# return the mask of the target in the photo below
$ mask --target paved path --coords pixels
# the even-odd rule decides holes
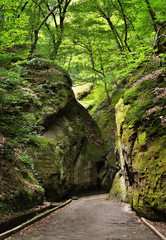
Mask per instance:
[[[36,223],[23,230],[12,237],[8,238],[14,240],[58,240],[131,240],[159,240],[159,238],[141,223],[139,219],[130,209],[128,204],[120,202],[107,200],[108,195],[100,195],[96,196],[83,198],[74,201],[62,209],[61,209]]]

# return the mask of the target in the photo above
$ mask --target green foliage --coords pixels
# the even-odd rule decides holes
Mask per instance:
[[[160,53],[159,56],[161,60],[161,61],[165,67],[166,63],[166,53]]]
[[[33,99],[35,102],[37,98],[29,88],[26,88],[31,85],[25,80],[19,76],[19,74],[14,71],[10,70],[6,70],[2,68],[0,70],[0,75],[1,79],[0,84],[0,93],[1,91],[0,100],[1,104],[0,105],[0,132],[6,135],[7,136],[11,137],[15,136],[16,133],[18,137],[20,136],[24,136],[35,129],[35,118],[33,113],[26,113],[25,114],[24,109],[29,106],[30,102],[31,102],[30,99]],[[24,114],[21,113],[24,112]]]
[[[33,165],[31,157],[26,153],[28,152],[22,152],[24,153],[20,153],[22,154],[17,158],[28,167],[31,169],[33,169],[34,166]]]
[[[32,69],[39,70],[49,69],[51,66],[55,66],[55,65],[54,61],[48,59],[48,60],[40,58],[32,58],[31,60],[27,61],[25,65]]]
[[[73,80],[80,81],[94,81],[94,74],[96,76],[105,82],[110,83],[116,82],[121,79],[127,78],[134,70],[141,66],[148,64],[153,58],[152,53],[154,50],[154,42],[155,34],[148,9],[147,4],[143,1],[133,0],[131,5],[122,0],[121,1],[122,8],[121,8],[117,1],[104,0],[100,1],[81,0],[70,5],[69,9],[70,11],[70,25],[66,22],[66,33],[67,39],[64,37],[64,43],[62,43],[57,59],[74,76]],[[152,8],[155,13],[158,20],[163,21],[165,5],[163,0],[159,0],[157,4],[150,2]],[[115,35],[119,36],[119,40],[124,47],[124,51],[120,52],[116,46]],[[126,48],[124,39],[126,33],[124,17],[122,10],[126,16],[127,26],[127,43],[130,49],[129,52]],[[107,20],[108,18],[111,20],[117,33],[114,33]],[[112,75],[117,76],[113,80]],[[61,52],[64,57],[62,61]]]
[[[59,9],[54,12],[45,23],[40,30],[35,54],[50,59],[56,59],[56,62],[74,75],[76,80],[94,81],[96,77],[108,82],[117,82],[117,79],[121,79],[126,77],[136,68],[146,62],[151,60],[154,44],[155,33],[147,5],[144,1],[132,0],[132,5],[124,0],[120,0],[121,5],[116,1],[106,0],[98,1],[83,0],[79,1],[63,1]],[[0,51],[0,64],[5,66],[9,65],[11,61],[16,61],[26,58],[30,50],[30,45],[34,40],[34,33],[41,22],[48,13],[48,5],[51,10],[57,1],[47,0],[47,6],[45,1],[27,1],[29,2],[15,0],[14,2],[1,0],[0,9],[0,22],[1,28],[0,33],[0,40],[1,44]],[[151,7],[155,14],[156,19],[162,24],[165,20],[165,16],[164,12],[165,8],[164,0],[157,0],[155,3],[150,1]],[[161,53],[161,57],[164,65],[165,59],[165,53]],[[123,52],[120,52],[117,46],[118,40]],[[117,78],[112,80],[112,73]],[[113,24],[112,28],[109,20]],[[161,44],[164,44],[164,38]],[[71,4],[66,5],[67,2]],[[63,12],[66,8],[68,10]]]
[[[84,150],[83,154],[87,163],[89,162],[93,163],[100,162],[101,160],[102,155],[106,154],[104,152],[104,144],[103,147],[103,151],[101,151],[101,147],[100,149],[97,144],[95,145],[94,143],[91,143],[87,144]]]
[[[14,1],[10,0],[8,2],[1,0],[0,3],[1,8],[0,13],[1,18],[0,25],[0,43],[1,41],[0,50],[0,62],[1,66],[5,65],[5,66],[9,64],[12,60],[16,61],[20,58],[24,58],[27,57],[28,51],[29,40],[28,36],[29,32],[29,17],[27,13],[23,12],[20,14],[21,9],[21,5],[18,0]]]

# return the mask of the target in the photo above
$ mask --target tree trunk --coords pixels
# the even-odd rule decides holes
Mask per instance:
[[[84,49],[82,49],[83,57],[83,69],[86,70],[86,64],[85,60]]]
[[[53,56],[55,60],[58,53],[58,51],[62,41],[62,38],[59,38],[54,45],[54,49]]]
[[[128,31],[128,27],[126,19],[126,15],[125,14],[121,3],[120,0],[118,0],[118,2],[120,6],[123,17],[123,18],[125,25],[125,37],[124,41],[125,45],[127,48],[130,53],[131,51],[128,45],[127,40]]]
[[[121,53],[122,52],[124,51],[124,47],[121,39],[112,22],[109,17],[104,18],[106,19],[112,31],[117,45]]]
[[[156,21],[157,23],[157,20],[156,15],[151,6],[149,0],[144,0],[147,5],[150,15],[152,19],[154,29],[157,34],[158,27]]]
[[[104,82],[105,90],[107,97],[108,102],[110,105],[111,101],[111,100],[108,92],[107,83],[106,77],[103,65],[102,57],[100,51],[98,50],[100,58],[100,63],[102,74],[104,78]]]

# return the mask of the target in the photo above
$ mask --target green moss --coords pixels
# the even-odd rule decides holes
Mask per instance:
[[[58,145],[58,141],[55,142],[46,138],[39,138],[38,137],[37,148],[35,147],[29,148],[29,151],[32,156],[34,163],[36,164],[38,163],[38,159],[48,162],[46,161],[48,160],[54,163],[55,162],[59,163],[59,154],[58,154],[60,147],[58,147],[57,146]],[[57,147],[57,152],[56,150],[56,147]]]
[[[133,210],[137,212],[138,215],[145,217],[151,220],[160,220],[161,222],[162,216],[161,214],[160,216],[160,211],[162,212],[163,209],[159,209],[159,206],[157,203],[158,206],[152,205],[154,204],[149,204],[149,200],[145,198],[144,199],[144,195],[142,195],[137,192],[135,193],[134,191],[134,195],[132,205]]]
[[[100,162],[102,157],[105,155],[104,147],[103,149],[99,148],[97,144],[92,143],[88,143],[85,148],[83,152],[83,155],[85,159],[85,161],[93,163],[98,162]]]
[[[126,200],[126,189],[124,180],[123,176],[120,176],[122,175],[118,173],[114,179],[114,181],[109,194],[109,199],[116,199],[124,201]]]
[[[163,146],[166,146],[166,136],[162,136],[159,140],[159,144]]]
[[[165,143],[163,146],[159,143],[163,141],[163,138],[159,139],[154,142],[148,143],[147,150],[140,153],[140,145],[142,145],[142,141],[136,141],[133,152],[133,165],[134,169],[138,172],[138,183],[137,181],[138,188],[134,187],[133,208],[140,214],[147,217],[147,216],[152,219],[155,219],[159,218],[158,211],[165,211],[166,207],[165,201],[166,193],[165,174],[166,176],[166,156]],[[137,148],[139,151],[138,153]]]
[[[142,132],[144,133],[139,133],[138,136],[139,144],[141,145],[145,145],[146,143],[146,132]]]
[[[133,140],[134,139],[135,139],[136,132],[134,128],[132,127],[128,127],[126,123],[124,123],[123,126],[123,132],[121,136],[122,142],[122,143],[126,145],[130,145]]]
[[[34,207],[36,205],[41,204],[44,199],[44,191],[42,187],[40,186],[38,182],[34,177],[32,173],[28,168],[27,170],[27,166],[21,162],[12,160],[14,161],[12,163],[6,160],[5,163],[5,169],[6,167],[5,176],[3,172],[4,166],[1,167],[1,178],[0,189],[2,190],[0,196],[0,207],[2,212],[6,214],[13,212],[23,211],[23,210]],[[8,182],[7,186],[6,182]]]
[[[131,75],[128,79],[128,81],[130,85],[137,81],[144,72],[146,68],[146,64],[145,66],[137,68],[134,72],[133,71]]]
[[[100,109],[95,115],[95,117],[97,121],[99,127],[102,131],[102,135],[105,140],[107,141],[111,141],[111,139],[114,139],[115,135],[114,136],[114,131],[116,126],[115,121],[115,111],[111,109],[111,110]]]
[[[130,105],[124,105],[124,100],[121,98],[118,102],[115,107],[116,111],[116,122],[118,135],[122,134],[120,133],[121,129],[121,126],[125,118],[126,114],[128,111],[129,108],[130,110]]]
[[[32,192],[22,189],[20,191],[12,195],[11,194],[7,196],[6,194],[4,201],[3,199],[3,202],[0,198],[0,206],[2,213],[8,214],[9,213],[23,211],[31,208],[42,203],[44,199],[43,189],[36,189],[36,191]],[[19,201],[19,205],[18,203]]]
[[[124,90],[123,88],[115,88],[117,89],[113,90],[111,98],[111,103],[110,107],[113,108],[114,108],[117,103],[123,94]]]
[[[51,140],[47,138],[42,137],[38,137],[36,136],[34,140],[34,142],[38,147],[42,149],[44,146],[47,146],[51,148],[52,149],[54,149],[56,145],[56,142]]]
[[[164,102],[162,98],[160,101],[154,100],[156,96],[156,89],[163,87],[164,78],[158,75],[157,79],[149,79],[137,84],[134,88],[127,89],[124,94],[124,102],[122,98],[116,106],[116,115],[118,134],[117,147],[121,150],[122,146],[130,148],[134,144],[131,157],[127,158],[128,161],[132,160],[132,168],[135,182],[132,187],[133,193],[129,194],[129,190],[126,196],[128,199],[128,195],[131,200],[133,208],[140,215],[153,219],[160,219],[165,211],[166,209],[166,204],[164,199],[166,198],[166,184],[165,180],[166,172],[166,146],[164,125],[161,121],[160,116],[166,116],[163,110]],[[116,192],[118,196],[118,184],[113,193],[114,196]],[[128,107],[129,102],[131,106],[126,110],[124,106]],[[131,154],[128,151],[127,149],[127,154]],[[149,77],[154,78],[150,74]]]

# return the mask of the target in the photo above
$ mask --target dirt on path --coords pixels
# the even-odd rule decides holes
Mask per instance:
[[[99,195],[97,196],[80,198],[80,199],[74,201],[65,207],[53,213],[47,217],[32,225],[23,230],[9,238],[6,240],[74,240],[159,240],[158,236],[157,236],[146,227],[142,223],[135,213],[131,211],[128,204],[116,201],[112,201],[108,200],[108,195]]]

